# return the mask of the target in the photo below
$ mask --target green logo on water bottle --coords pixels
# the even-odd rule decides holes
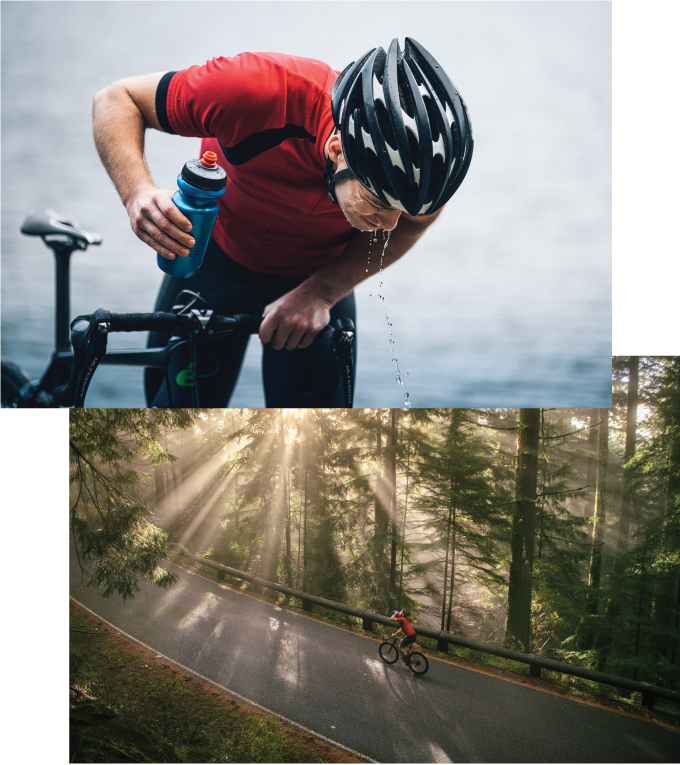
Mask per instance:
[[[176,377],[176,382],[179,386],[188,387],[192,387],[195,383],[194,364],[195,363],[191,362],[186,369],[181,370]]]

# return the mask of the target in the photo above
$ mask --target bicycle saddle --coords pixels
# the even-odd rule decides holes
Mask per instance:
[[[29,212],[20,229],[23,234],[43,237],[64,236],[71,237],[76,243],[79,248],[84,249],[91,244],[101,244],[101,234],[88,230],[57,212],[53,210],[34,210]]]

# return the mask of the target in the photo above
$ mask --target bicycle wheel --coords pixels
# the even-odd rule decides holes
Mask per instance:
[[[424,674],[428,671],[429,665],[427,658],[422,654],[418,652],[412,652],[408,658],[408,664],[411,670],[416,674],[420,675]]]
[[[395,663],[399,657],[399,651],[394,643],[386,642],[380,645],[379,650],[380,656],[383,661],[389,664]]]
[[[0,397],[2,408],[16,408],[24,406],[23,401],[22,390],[28,384],[32,382],[32,379],[24,369],[18,365],[12,362],[1,361],[1,374]]]

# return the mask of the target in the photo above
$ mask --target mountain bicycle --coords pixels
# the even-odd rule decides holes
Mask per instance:
[[[379,647],[379,653],[382,660],[388,664],[395,664],[400,657],[404,658],[398,644],[399,638],[389,638],[383,635],[383,640]],[[429,665],[427,658],[421,653],[413,649],[416,643],[410,643],[404,661],[414,673],[418,675],[423,675],[428,671]]]
[[[3,407],[20,408],[71,407],[82,408],[94,373],[99,364],[147,367],[163,370],[163,382],[150,406],[157,407],[201,407],[198,380],[216,375],[220,364],[210,348],[212,341],[229,335],[258,333],[263,317],[236,314],[231,316],[216,315],[199,293],[182,289],[171,312],[120,314],[100,309],[91,314],[78,316],[69,325],[70,305],[70,257],[74,251],[101,244],[101,235],[85,228],[52,210],[36,210],[29,213],[21,228],[22,234],[41,237],[46,246],[54,252],[56,267],[55,348],[46,370],[40,380],[35,380],[20,366],[10,361],[1,361],[1,402]],[[353,350],[354,326],[350,318],[340,318],[320,332],[315,339],[320,359],[314,389],[301,394],[296,405],[300,407],[327,407],[341,385],[345,407],[352,408],[354,384]],[[107,351],[107,338],[111,332],[145,332],[164,331],[172,333],[165,347]]]

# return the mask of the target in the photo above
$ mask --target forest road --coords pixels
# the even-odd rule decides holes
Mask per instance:
[[[133,600],[124,603],[118,595],[107,599],[82,584],[77,562],[71,560],[70,587],[73,598],[129,635],[222,686],[305,727],[380,762],[590,763],[678,762],[680,735],[667,729],[430,658],[429,674],[418,678],[402,663],[387,665],[379,658],[377,641],[283,610],[221,586],[166,563],[166,568],[180,576],[180,583],[168,590],[145,584]]]

